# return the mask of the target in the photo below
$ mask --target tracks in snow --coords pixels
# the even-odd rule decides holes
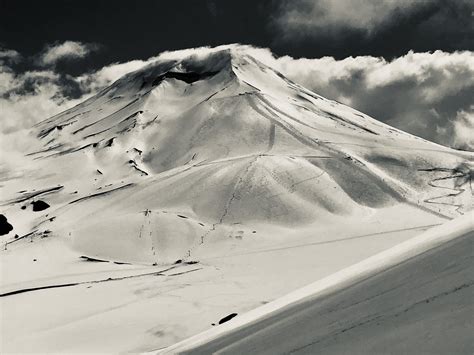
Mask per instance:
[[[463,204],[437,201],[444,198],[455,197],[465,192],[466,190],[463,186],[468,183],[471,189],[471,196],[472,194],[472,177],[473,173],[470,169],[468,172],[465,172],[460,169],[454,168],[455,169],[447,168],[430,168],[428,169],[418,169],[418,171],[425,172],[443,173],[447,173],[447,176],[438,177],[431,179],[428,183],[431,187],[453,191],[448,193],[425,199],[423,201],[428,204],[434,204],[450,206],[455,207],[455,211],[462,215],[461,209],[465,206]],[[465,179],[465,181],[461,181],[458,187],[455,181],[454,183],[454,187],[447,187],[442,185],[438,182],[440,182],[453,179]]]
[[[212,224],[212,227],[205,233],[201,237],[200,244],[204,244],[205,239],[214,231],[215,231],[218,226],[221,225],[228,214],[232,204],[235,200],[240,198],[237,196],[240,186],[242,185],[251,169],[261,155],[256,155],[248,164],[244,171],[240,174],[238,179],[233,189],[232,194],[225,206],[222,214],[218,221],[218,222]]]
[[[323,245],[342,242],[350,240],[366,238],[381,236],[388,234],[414,230],[425,230],[437,226],[441,225],[441,223],[436,224],[432,224],[405,228],[372,233],[364,234],[353,236],[349,236],[331,240],[325,240],[321,241],[304,243],[273,248],[252,250],[247,252],[238,253],[218,256],[204,258],[200,261],[233,257],[245,255],[257,254],[264,253],[274,252],[284,250],[294,249],[311,246]]]
[[[184,267],[181,263],[178,265],[173,265],[167,268],[159,270],[155,270],[150,272],[121,276],[114,277],[102,278],[94,280],[71,282],[55,283],[39,285],[36,286],[32,285],[29,287],[24,287],[11,290],[0,293],[0,298],[25,293],[44,290],[48,289],[69,287],[83,285],[88,285],[108,282],[125,280],[130,279],[143,277],[150,276],[164,276],[171,277],[178,276],[197,271],[204,269],[202,267],[179,271],[179,272],[168,273],[166,272],[174,270]],[[188,264],[184,264],[184,266],[189,266]]]

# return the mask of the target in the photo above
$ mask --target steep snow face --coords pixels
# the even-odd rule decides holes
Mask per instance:
[[[33,130],[43,148],[30,152],[31,167],[22,177],[7,182],[4,186],[8,216],[19,231],[11,231],[9,242],[14,234],[41,233],[45,228],[57,234],[71,237],[75,248],[90,256],[135,262],[164,263],[189,257],[198,250],[225,240],[227,228],[237,223],[250,230],[258,225],[272,225],[284,228],[314,223],[329,224],[351,218],[370,216],[380,209],[400,204],[407,204],[447,218],[459,215],[472,207],[471,185],[473,154],[448,149],[390,127],[346,106],[324,98],[302,87],[243,52],[227,49],[181,58],[159,60],[139,70],[126,75],[93,97],[73,108],[40,123]],[[26,186],[49,196],[50,214],[28,221],[15,208],[39,195],[30,190],[19,193]]]

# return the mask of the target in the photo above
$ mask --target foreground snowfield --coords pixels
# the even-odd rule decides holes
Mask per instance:
[[[31,129],[31,149],[19,160],[0,155],[0,210],[14,229],[0,237],[3,246],[0,252],[1,352],[142,352],[165,347],[208,329],[232,312],[240,315],[399,244],[431,228],[468,213],[473,207],[472,176],[474,154],[442,147],[383,124],[366,115],[334,101],[328,100],[290,81],[271,68],[260,63],[238,46],[170,53],[147,66],[125,76],[81,104],[46,120]],[[51,207],[37,212],[33,207],[40,200]]]
[[[236,240],[243,243],[226,244],[211,252],[198,256],[199,263],[161,266],[132,265],[83,261],[77,252],[65,253],[64,241],[50,238],[5,251],[2,257],[2,283],[1,294],[30,290],[0,298],[2,313],[2,352],[142,352],[164,347],[210,328],[222,318],[233,312],[241,314],[398,244],[445,220],[404,206],[399,210],[391,208],[367,219],[348,220],[344,225],[328,227],[311,227],[292,230],[268,229],[258,243]],[[404,216],[403,226],[396,220],[388,221],[393,214]]]
[[[316,354],[472,354],[474,345],[474,213],[455,219],[372,257],[247,313],[216,328],[193,337],[161,351],[160,353],[225,354],[280,354],[291,353]]]

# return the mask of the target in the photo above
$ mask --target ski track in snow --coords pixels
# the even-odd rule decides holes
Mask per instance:
[[[454,174],[442,177],[434,178],[428,182],[429,185],[435,188],[444,189],[456,192],[444,194],[426,199],[424,199],[425,204],[426,203],[451,206],[456,207],[455,211],[461,215],[465,214],[461,210],[464,206],[463,204],[459,204],[446,202],[440,202],[436,200],[448,197],[455,197],[465,192],[467,190],[461,187],[468,183],[471,189],[471,196],[472,194],[472,171],[464,172],[458,169],[442,168],[434,168],[430,169],[420,169],[417,171],[430,172],[442,172]],[[460,185],[453,188],[443,186],[436,183],[439,181],[445,181],[447,180],[463,178],[464,177],[469,178],[469,182],[467,181]]]

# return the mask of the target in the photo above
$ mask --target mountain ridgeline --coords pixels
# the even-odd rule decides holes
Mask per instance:
[[[44,187],[64,186],[47,196],[52,212],[56,218],[47,225],[53,233],[71,238],[75,247],[89,257],[130,262],[165,263],[193,257],[197,250],[228,240],[227,227],[238,224],[244,229],[257,231],[263,225],[285,228],[314,224],[342,223],[346,218],[362,218],[401,203],[447,218],[458,216],[472,207],[471,172],[473,154],[454,150],[432,143],[389,126],[340,103],[324,98],[293,82],[243,51],[230,48],[196,53],[170,59],[161,59],[121,78],[81,104],[37,124],[34,128],[35,139],[40,140],[43,148],[28,154],[45,173],[38,173],[38,179]]]

